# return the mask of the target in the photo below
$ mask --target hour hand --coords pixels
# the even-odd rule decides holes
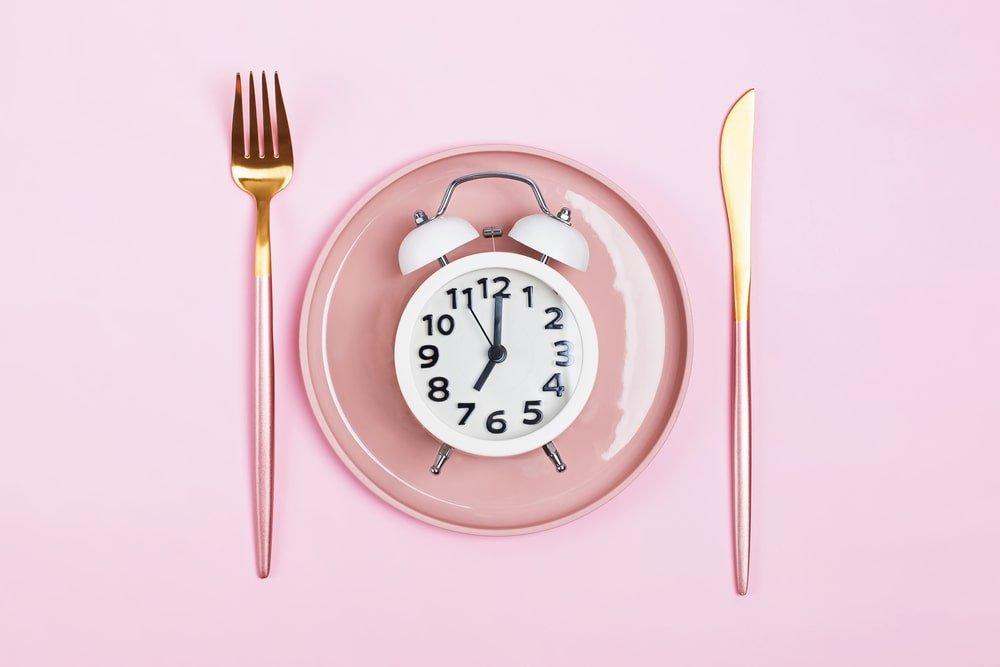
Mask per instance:
[[[474,384],[474,389],[477,391],[481,391],[484,384],[495,366],[498,363],[491,358]]]
[[[488,351],[488,361],[482,372],[474,385],[475,391],[481,391],[482,388],[493,369],[497,364],[503,362],[507,356],[507,352],[505,348],[499,345],[492,345]]]

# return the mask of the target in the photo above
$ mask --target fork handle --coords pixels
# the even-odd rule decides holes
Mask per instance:
[[[258,201],[257,228],[255,252],[255,286],[256,290],[255,329],[255,427],[254,450],[257,569],[259,578],[267,578],[270,569],[273,502],[274,465],[274,392],[272,294],[270,256],[269,201]]]
[[[733,429],[733,516],[735,563],[737,590],[740,595],[746,595],[748,587],[749,566],[751,493],[751,426],[750,395],[750,366],[748,320],[736,320],[735,325],[735,366],[733,406],[734,410]]]

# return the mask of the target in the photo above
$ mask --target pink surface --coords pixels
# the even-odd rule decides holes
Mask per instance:
[[[590,8],[579,2],[348,4],[179,2],[164,5],[18,3],[5,9],[2,185],[4,195],[0,345],[0,398],[4,423],[0,485],[0,661],[10,665],[611,664],[988,664],[996,661],[995,630],[1000,624],[997,411],[998,147],[997,9],[988,3],[621,3]],[[405,163],[436,149],[491,140],[537,145],[581,161],[619,183],[659,222],[681,265],[691,298],[695,336],[691,383],[667,445],[634,484],[600,510],[556,530],[515,538],[485,538],[442,531],[397,513],[363,488],[333,454],[312,416],[298,371],[298,310],[312,263],[335,223],[370,186]],[[274,561],[271,580],[254,577],[249,465],[252,203],[229,180],[227,150],[234,72],[249,67],[280,67],[296,150],[296,177],[274,206],[278,458]],[[727,239],[716,168],[717,135],[726,108],[749,84],[758,87],[753,320],[755,493],[750,597],[736,598],[731,571],[728,482],[730,308]]]
[[[676,415],[690,371],[690,315],[680,275],[653,221],[611,183],[558,155],[516,146],[479,146],[457,149],[424,158],[392,175],[357,202],[320,254],[305,295],[301,337],[303,374],[314,411],[335,450],[362,482],[394,506],[435,525],[478,534],[515,534],[552,528],[595,508],[619,491],[651,461]],[[541,450],[503,459],[469,456],[455,450],[441,475],[428,473],[441,444],[413,417],[398,388],[392,357],[398,319],[414,291],[439,265],[435,262],[404,277],[396,259],[401,240],[413,229],[413,210],[435,210],[449,183],[462,175],[493,170],[527,175],[537,184],[550,210],[572,209],[573,223],[591,249],[587,271],[570,270],[555,260],[550,264],[580,292],[595,322],[600,358],[594,389],[583,411],[555,441],[568,469],[557,475]],[[491,225],[509,231],[513,222],[538,210],[536,201],[524,184],[498,178],[467,183],[453,198],[447,212],[467,219],[479,230]],[[493,249],[538,257],[507,236],[494,240],[478,239],[448,254],[451,260]],[[366,326],[349,326],[352,317]]]

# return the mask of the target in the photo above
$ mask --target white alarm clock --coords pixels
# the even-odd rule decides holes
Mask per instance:
[[[565,207],[556,215],[551,214],[537,185],[527,176],[504,172],[480,172],[456,178],[447,189],[435,216],[429,219],[421,210],[414,214],[417,227],[404,238],[399,250],[399,266],[404,275],[435,261],[441,265],[416,290],[403,310],[396,333],[394,356],[397,383],[410,410],[423,427],[442,443],[430,472],[438,474],[454,449],[473,455],[492,457],[515,456],[541,447],[560,473],[567,468],[553,442],[581,413],[593,388],[598,364],[598,343],[594,322],[585,301],[569,281],[550,264],[550,259],[582,272],[589,263],[589,250],[584,236],[570,226],[570,211]],[[540,255],[533,256],[497,251],[476,253],[450,263],[446,254],[480,236],[468,221],[445,213],[456,186],[481,178],[505,178],[525,183],[532,189],[541,212],[516,221],[508,235]],[[501,236],[500,228],[486,228],[484,236]]]

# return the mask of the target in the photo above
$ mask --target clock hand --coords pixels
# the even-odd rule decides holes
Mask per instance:
[[[501,344],[503,299],[500,295],[494,297],[494,324],[493,329],[494,337],[488,352],[488,362],[473,386],[476,391],[481,391],[483,386],[495,366],[505,360],[507,355],[506,349]]]
[[[497,362],[490,358],[474,385],[474,389],[480,392],[482,388]]]
[[[507,356],[507,350],[503,346],[495,345],[490,347],[488,354],[488,361],[482,372],[474,385],[475,391],[481,391],[482,388],[493,369],[497,364],[503,362]]]
[[[503,306],[503,297],[498,294],[494,296],[494,310],[493,333],[493,341],[492,346],[497,347],[501,347],[502,314]]]
[[[468,308],[487,341],[492,348],[493,344],[489,336],[486,332],[478,317],[472,307],[471,300],[468,304]]]

